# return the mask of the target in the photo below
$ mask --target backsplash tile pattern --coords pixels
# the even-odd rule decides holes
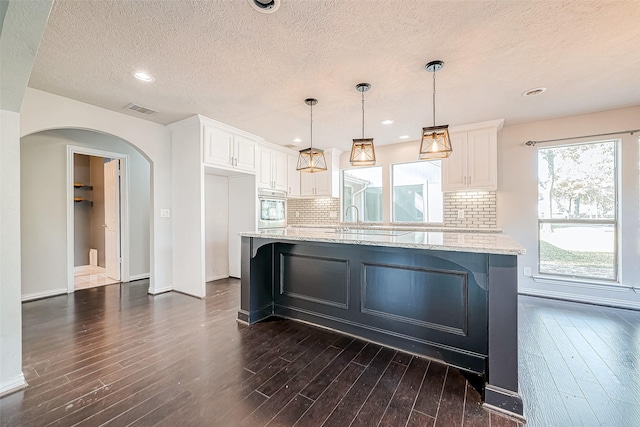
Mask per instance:
[[[496,209],[496,195],[495,191],[475,191],[473,192],[456,192],[444,194],[444,221],[446,226],[468,228],[497,228]],[[458,219],[458,210],[464,210],[464,219]]]
[[[287,219],[288,225],[298,225],[303,224],[307,225],[322,224],[331,224],[340,222],[340,199],[327,197],[325,198],[301,199],[289,198],[287,206]],[[331,212],[334,212],[335,218],[331,217]],[[299,217],[296,217],[296,212],[299,212]]]
[[[445,226],[467,228],[497,228],[496,211],[496,191],[477,191],[475,192],[444,193],[444,220]],[[333,224],[340,222],[340,198],[295,199],[297,198],[288,199],[287,215],[288,225],[295,225]],[[458,219],[458,210],[464,210],[464,219]],[[336,218],[330,217],[333,211]],[[295,217],[298,211],[299,216]]]

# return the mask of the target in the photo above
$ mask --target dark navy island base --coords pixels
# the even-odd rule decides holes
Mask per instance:
[[[480,391],[484,398],[485,405],[521,418],[523,413],[522,401],[518,391],[517,320],[517,256],[466,252],[370,246],[334,243],[290,241],[267,238],[242,237],[241,308],[237,316],[240,321],[252,324],[273,316],[300,320],[339,331],[421,356],[436,359],[479,376],[485,382]]]

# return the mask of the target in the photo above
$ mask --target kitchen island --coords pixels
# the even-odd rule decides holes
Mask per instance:
[[[522,401],[518,393],[517,336],[517,256],[525,250],[507,235],[495,233],[423,232],[387,230],[286,229],[246,233],[242,233],[242,251],[241,306],[237,320],[252,324],[272,316],[296,319],[335,330],[425,357],[435,359],[476,374],[484,381],[483,393],[485,404],[495,409],[522,417]]]

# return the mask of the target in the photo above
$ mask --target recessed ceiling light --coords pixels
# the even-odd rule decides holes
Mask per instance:
[[[398,138],[402,139],[408,139],[409,137],[409,135],[403,135]]]
[[[155,78],[149,74],[145,72],[141,71],[132,71],[131,74],[134,77],[139,80],[147,82],[151,82],[155,81]]]
[[[295,138],[294,140],[293,138],[293,142],[298,143],[302,142],[303,141],[299,138]]]
[[[258,12],[268,14],[273,13],[278,10],[281,4],[281,0],[248,0],[251,7]]]
[[[537,87],[539,88],[535,88],[525,91],[526,92],[522,93],[522,96],[535,96],[540,94],[546,91],[548,89],[544,87]]]
[[[388,119],[381,121],[381,124],[385,125],[389,125],[394,123],[396,121],[389,119]]]

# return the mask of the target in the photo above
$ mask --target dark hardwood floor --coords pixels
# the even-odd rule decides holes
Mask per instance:
[[[526,418],[529,426],[589,426],[640,427],[640,312],[524,296],[519,296],[519,368],[520,390],[524,400]]]
[[[247,327],[236,323],[239,294],[239,280],[225,280],[208,284],[208,298],[200,300],[176,293],[148,296],[146,281],[82,290],[73,294],[23,304],[23,360],[28,389],[0,398],[0,422],[2,426],[97,425],[230,426],[517,426],[516,422],[481,408],[479,394],[458,370],[430,361],[292,321],[270,321]],[[520,306],[521,350],[521,386],[530,426],[603,425],[640,425],[638,365],[639,313],[522,297]]]

